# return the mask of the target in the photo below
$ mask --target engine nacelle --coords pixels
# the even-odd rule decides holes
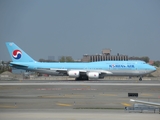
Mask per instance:
[[[99,73],[97,72],[90,72],[86,75],[90,78],[96,79],[99,78]]]
[[[72,70],[68,71],[69,78],[70,77],[74,77],[75,78],[79,77],[80,74],[79,71],[75,70]]]

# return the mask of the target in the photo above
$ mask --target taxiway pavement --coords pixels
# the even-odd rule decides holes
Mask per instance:
[[[46,117],[51,118],[55,116],[56,119],[72,119],[72,117],[62,117],[65,116],[74,116],[73,118],[78,120],[81,119],[83,120],[88,119],[95,119],[100,115],[99,119],[106,119],[107,115],[115,117],[120,117],[131,115],[140,114],[138,113],[128,113],[124,112],[124,106],[132,106],[133,103],[129,103],[130,98],[127,93],[138,93],[138,98],[134,98],[136,99],[155,102],[160,102],[160,81],[158,80],[153,82],[151,81],[145,81],[141,82],[133,81],[126,82],[122,81],[110,81],[112,82],[106,81],[66,81],[31,81],[27,80],[25,81],[0,81],[0,118],[6,118],[6,120],[9,120],[10,118],[7,113],[11,115],[15,114],[17,116],[24,116],[23,120],[24,119],[36,118],[35,115],[39,114],[39,118],[43,118],[46,119]],[[137,119],[140,118],[142,119],[149,118],[148,113],[147,115],[143,113],[144,116],[138,115]],[[157,118],[155,114],[149,112],[150,116],[155,116],[155,120]],[[12,117],[16,119],[21,119],[21,117],[16,117]],[[54,112],[58,110],[58,113]],[[73,112],[67,112],[71,110]],[[94,115],[94,111],[97,111]],[[75,117],[79,115],[81,117]],[[27,117],[28,113],[30,115]],[[42,117],[43,113],[45,115]],[[49,112],[45,111],[49,110]],[[59,115],[63,113],[63,115]],[[86,116],[93,116],[89,117]]]

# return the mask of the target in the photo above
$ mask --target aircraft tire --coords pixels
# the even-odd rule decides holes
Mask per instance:
[[[88,76],[80,76],[77,78],[74,79],[77,80],[83,80],[81,81],[89,80]]]
[[[140,76],[139,81],[142,81],[142,77],[141,78]]]

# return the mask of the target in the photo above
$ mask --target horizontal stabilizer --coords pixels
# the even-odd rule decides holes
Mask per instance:
[[[16,64],[14,63],[10,63],[11,66],[15,68],[24,68],[24,69],[29,67],[25,65]]]

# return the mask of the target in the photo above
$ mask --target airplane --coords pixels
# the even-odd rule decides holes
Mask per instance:
[[[130,61],[107,61],[87,62],[86,63],[80,62],[74,62],[70,63],[64,62],[65,63],[57,62],[48,63],[46,62],[40,62],[36,61],[32,58],[13,42],[6,42],[6,45],[8,49],[12,62],[10,62],[10,66],[14,68],[21,69],[23,69],[27,71],[32,71],[44,74],[53,75],[57,75],[68,76],[74,78],[76,79],[74,80],[81,80],[98,79],[102,79],[106,76],[135,76],[139,77],[139,81],[142,81],[142,77],[147,74],[149,74],[157,70],[156,69],[155,67],[150,65],[143,61],[138,60]]]

